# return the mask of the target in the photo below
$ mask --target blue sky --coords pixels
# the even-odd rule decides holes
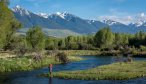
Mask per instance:
[[[19,5],[33,12],[38,13],[42,12],[43,13],[49,13],[47,14],[53,13],[66,11],[70,13],[74,14],[80,17],[87,19],[94,19],[106,17],[113,18],[118,18],[116,19],[123,17],[123,19],[129,18],[130,19],[131,17],[139,14],[140,15],[146,13],[146,0],[10,0],[11,2],[10,8],[11,7],[15,7],[13,6]]]

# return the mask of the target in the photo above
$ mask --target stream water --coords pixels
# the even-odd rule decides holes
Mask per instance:
[[[135,79],[129,80],[104,80],[92,81],[76,80],[70,80],[54,78],[48,78],[37,76],[40,74],[47,73],[49,71],[47,67],[42,68],[37,70],[21,72],[16,72],[4,74],[0,74],[0,84],[146,84],[146,77],[142,78]],[[110,56],[99,56],[101,57],[93,56],[84,56],[83,57],[83,58],[87,59],[82,61],[76,62],[72,62],[67,64],[63,64],[55,65],[53,67],[53,71],[55,72],[59,71],[63,71],[68,70],[66,71],[79,70],[83,70],[96,67],[102,65],[104,65],[109,64],[114,62],[114,57]],[[136,57],[138,58],[134,58],[134,60],[146,60],[146,58],[140,58]]]

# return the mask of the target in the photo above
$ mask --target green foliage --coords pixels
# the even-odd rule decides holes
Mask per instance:
[[[125,34],[115,33],[115,39],[114,43],[116,46],[123,45],[127,45],[129,43],[129,39],[128,35]]]
[[[18,29],[22,26],[21,25],[14,17],[13,13],[12,12],[8,7],[6,3],[8,0],[4,0],[0,1],[0,33],[1,31],[0,36],[0,48],[4,48],[4,50],[8,50],[7,49],[11,43],[12,38],[16,31]]]
[[[50,50],[57,50],[58,48],[59,45],[60,47],[59,43],[59,39],[51,37],[47,37],[45,41],[45,49]]]
[[[68,42],[68,47],[66,48],[76,50],[80,47],[79,46],[76,42],[70,42],[69,44]]]
[[[59,41],[58,44],[59,48],[61,49],[65,49],[66,47],[65,40],[63,39]]]
[[[31,49],[36,50],[42,50],[44,47],[45,39],[44,38],[44,34],[40,27],[36,26],[37,27],[30,28],[26,34],[26,38],[27,42]]]
[[[104,48],[108,47],[113,44],[114,38],[114,36],[110,29],[111,28],[104,28],[100,30],[96,33],[96,34],[94,38],[94,39],[95,44],[97,47]]]
[[[55,59],[60,61],[58,62],[64,63],[68,63],[69,61],[69,59],[68,59],[66,54],[64,52],[60,52],[62,53],[58,53],[55,57],[57,58]]]
[[[140,40],[144,40],[145,38],[146,37],[144,32],[143,31],[139,31],[139,32],[135,34],[135,38]]]
[[[79,45],[79,49],[82,50],[91,50],[96,49],[91,45],[93,44],[82,43],[77,44]]]
[[[146,33],[141,31],[140,31],[134,35],[133,34],[133,38],[130,38],[129,41],[129,45],[132,46],[138,47],[138,48],[142,45],[146,45]]]

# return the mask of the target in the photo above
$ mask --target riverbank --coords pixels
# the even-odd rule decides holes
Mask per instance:
[[[0,73],[7,72],[22,71],[29,71],[43,67],[46,67],[50,64],[61,64],[61,62],[55,60],[55,57],[51,57],[52,56],[48,57],[44,57],[40,62],[36,62],[30,57],[20,57],[6,58],[0,59]],[[68,56],[68,59],[71,61],[79,61],[84,59],[80,57]]]
[[[146,61],[137,61],[133,62],[129,62],[115,63],[107,65],[101,66],[91,69],[86,70],[72,71],[65,71],[53,73],[53,77],[61,78],[62,80],[62,78],[65,79],[72,79],[87,80],[126,80],[136,78],[142,77],[146,76]],[[46,77],[50,76],[48,74],[44,74],[44,76],[48,76]]]
[[[36,54],[32,52],[33,53],[27,53],[23,56],[22,57],[18,57],[15,53],[11,51],[12,52],[4,52],[0,53],[0,73],[6,72],[21,71],[28,71],[36,69],[47,66],[50,64],[61,64],[61,63],[55,60],[55,55],[59,52],[64,52],[67,56],[70,61],[80,61],[84,59],[79,56],[86,55],[96,55],[98,51],[86,50],[58,50],[60,51],[55,52],[57,51],[53,52],[55,51],[48,51],[50,52],[46,51],[42,52],[43,57],[42,58],[41,62],[34,62],[36,61],[32,59],[33,54]]]
[[[61,63],[55,60],[55,55],[59,52],[63,52],[67,55],[69,60],[74,61],[78,61],[83,60],[80,56],[94,55],[97,56],[112,56],[117,55],[121,52],[117,51],[113,51],[111,52],[107,51],[91,50],[58,50],[57,52],[51,51],[47,52],[49,51],[45,51],[42,53],[43,58],[41,62],[37,62],[37,63],[33,60],[31,56],[35,53],[26,53],[25,56],[21,57],[19,57],[13,52],[6,52],[0,53],[0,73],[5,72],[21,71],[27,71],[36,69],[47,66],[50,64],[59,64]],[[141,57],[143,57],[142,55]]]

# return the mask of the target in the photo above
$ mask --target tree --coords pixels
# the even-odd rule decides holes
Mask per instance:
[[[144,40],[145,38],[146,37],[144,32],[143,31],[139,31],[139,32],[135,34],[135,38],[138,40]]]
[[[6,36],[4,42],[4,46],[3,48],[6,52],[6,50],[11,49],[12,45],[12,43],[15,39],[15,35],[17,30],[21,28],[22,25],[16,20],[14,18],[10,24],[10,27],[8,27],[6,32],[5,33]]]
[[[6,51],[7,49],[10,44],[11,40],[17,29],[21,27],[21,25],[15,18],[12,12],[8,7],[6,3],[9,1],[7,0],[1,0],[0,3],[0,33],[1,31],[0,36],[0,47],[5,49]]]
[[[71,49],[76,50],[80,47],[79,46],[76,42],[70,42],[68,45],[68,49]]]
[[[42,50],[44,47],[44,43],[45,39],[44,38],[44,34],[40,27],[36,26],[34,27],[29,29],[26,34],[26,39],[28,43],[28,45],[29,45],[31,49],[36,50]]]
[[[114,40],[114,36],[110,29],[110,28],[107,27],[106,29],[106,27],[98,31],[94,37],[94,40],[96,47],[104,48],[108,47],[112,45]]]
[[[45,44],[45,49],[49,50],[53,50],[55,45],[53,39],[54,38],[49,37],[47,39],[46,37]]]
[[[15,49],[17,55],[22,57],[22,56],[26,55],[25,54],[28,50],[27,44],[25,36],[21,35],[16,35],[13,37],[14,39],[11,44],[12,49],[14,50]]]
[[[61,39],[58,44],[58,45],[60,48],[61,49],[65,49],[66,46],[65,41],[64,39]]]

